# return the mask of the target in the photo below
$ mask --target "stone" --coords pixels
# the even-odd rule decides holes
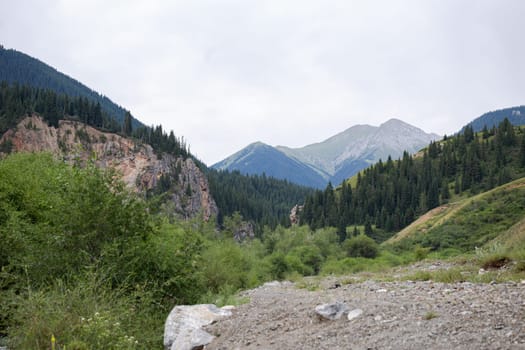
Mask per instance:
[[[174,307],[167,318],[165,323],[164,338],[164,350],[189,350],[200,349],[211,342],[215,337],[202,329],[203,326],[208,325],[222,318],[231,316],[232,312],[228,309],[219,308],[212,304],[200,304],[198,305],[183,305]]]
[[[336,320],[340,318],[347,310],[348,312],[348,307],[346,304],[339,302],[335,302],[337,303],[327,304],[323,304],[316,306],[315,311],[317,314],[326,319],[331,320]]]
[[[298,225],[299,223],[299,213],[303,210],[303,206],[301,205],[295,205],[291,210],[291,211],[289,216],[291,225]]]
[[[247,239],[253,239],[255,236],[254,226],[251,222],[243,221],[242,220],[237,227],[233,228],[233,235],[234,239],[238,242],[241,242]]]
[[[352,310],[348,313],[347,318],[350,321],[360,316],[363,312],[363,310],[361,309],[355,309],[353,310]]]

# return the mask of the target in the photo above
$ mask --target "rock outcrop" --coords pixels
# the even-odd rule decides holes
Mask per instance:
[[[241,242],[247,239],[252,239],[255,237],[254,226],[251,222],[242,221],[236,229],[235,227],[233,234],[234,238],[237,242]]]
[[[291,210],[289,217],[291,225],[299,225],[300,223],[300,218],[299,216],[302,211],[304,206],[300,205],[295,205]]]
[[[185,305],[177,306],[173,308],[165,322],[164,339],[164,346],[165,350],[188,350],[203,349],[205,345],[209,344],[215,337],[201,328],[222,318],[232,316],[231,307],[227,307],[219,308],[213,304]]]
[[[112,133],[103,132],[80,122],[68,120],[60,120],[58,128],[50,126],[38,116],[34,115],[23,119],[15,128],[7,131],[0,139],[0,144],[8,142],[12,144],[11,151],[16,152],[34,152],[47,151],[72,163],[92,161],[101,168],[114,167],[121,175],[123,180],[131,190],[143,193],[153,190],[157,190],[169,193],[173,210],[176,214],[188,219],[201,214],[205,220],[218,213],[218,208],[210,193],[207,178],[191,158],[185,159],[167,154],[156,155],[150,145],[139,143],[131,139]]]

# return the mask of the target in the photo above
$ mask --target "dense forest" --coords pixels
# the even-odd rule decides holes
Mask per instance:
[[[525,134],[522,129],[514,127],[506,118],[498,127],[485,128],[479,133],[474,133],[473,128],[467,125],[462,134],[431,143],[422,153],[412,156],[406,152],[401,159],[394,161],[389,157],[385,162],[381,161],[359,173],[353,187],[347,182],[335,191],[330,183],[324,191],[319,191],[306,199],[301,218],[302,222],[314,228],[329,226],[337,227],[343,241],[346,234],[346,227],[352,225],[372,225],[387,232],[395,232],[412,222],[415,218],[431,209],[448,202],[452,192],[456,195],[473,194],[487,190],[525,175]]]
[[[313,194],[313,189],[263,175],[243,175],[238,171],[229,172],[210,169],[207,174],[210,182],[210,187],[217,204],[220,209],[219,224],[222,225],[224,216],[232,216],[235,212],[239,212],[243,218],[256,223],[256,234],[260,235],[264,226],[274,228],[278,225],[286,226],[290,225],[289,213],[294,205],[303,203],[307,196]]]
[[[74,98],[81,97],[94,104],[100,104],[102,111],[111,116],[119,124],[123,123],[127,111],[113,102],[108,98],[87,87],[78,81],[60,72],[39,60],[18,51],[10,49],[5,49],[0,45],[0,81],[5,81],[11,84],[15,83],[41,89],[48,90]],[[133,117],[132,124],[134,128],[144,125]]]

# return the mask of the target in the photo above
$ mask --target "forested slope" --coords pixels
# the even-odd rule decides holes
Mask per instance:
[[[476,134],[469,126],[462,134],[431,143],[421,154],[411,156],[406,153],[397,162],[389,158],[385,162],[381,161],[358,174],[354,187],[346,183],[334,191],[330,185],[325,191],[319,191],[313,196],[307,198],[302,216],[302,221],[314,228],[328,226],[338,227],[341,233],[349,225],[370,223],[387,232],[395,232],[409,224],[420,215],[435,207],[448,202],[453,196],[470,195],[485,191],[523,176],[525,172],[525,133],[522,129],[514,127],[506,118],[499,126]]]
[[[58,94],[68,95],[72,98],[82,97],[94,104],[100,104],[102,110],[117,121],[117,123],[123,123],[125,115],[127,111],[122,107],[116,104],[107,97],[102,95],[86,86],[78,81],[60,72],[52,67],[37,59],[18,51],[11,49],[6,49],[0,46],[0,81],[5,81],[11,84],[14,83],[52,91]],[[133,127],[144,126],[140,121],[133,119]]]

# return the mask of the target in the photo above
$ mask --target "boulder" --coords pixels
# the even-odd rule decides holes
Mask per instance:
[[[344,313],[348,311],[349,307],[345,304],[340,302],[329,304],[322,304],[315,307],[315,312],[322,317],[329,320],[336,320],[340,318]]]
[[[197,305],[183,305],[174,307],[166,320],[164,334],[164,350],[192,350],[201,349],[213,340],[214,336],[208,333],[202,329],[203,326],[208,325],[222,318],[232,316],[231,307],[219,308],[212,304],[201,304]]]

